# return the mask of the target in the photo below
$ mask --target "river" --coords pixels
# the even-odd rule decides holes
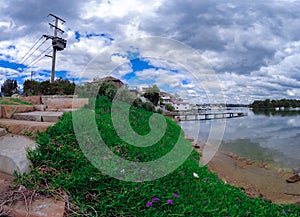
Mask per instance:
[[[226,119],[226,125],[221,145],[218,149],[228,151],[237,155],[257,161],[262,161],[281,168],[300,168],[300,111],[253,111],[243,107],[243,109],[248,111],[248,116]],[[199,126],[199,130],[198,141],[206,142],[212,125],[218,125],[223,119],[210,120],[200,121],[200,125],[199,125],[199,121],[183,121],[179,123],[186,133],[190,135],[196,128],[196,126]]]

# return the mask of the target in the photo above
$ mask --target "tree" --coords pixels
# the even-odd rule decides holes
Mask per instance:
[[[130,103],[130,104],[134,102],[135,98],[130,92],[127,85],[123,85],[117,92],[115,99],[119,101],[121,101],[125,102]]]
[[[173,112],[175,111],[175,108],[170,104],[166,104],[165,108],[166,106],[166,110]]]
[[[25,80],[23,84],[23,94],[26,96],[39,95],[40,93],[40,82],[33,80]]]
[[[157,106],[160,99],[160,89],[156,86],[158,85],[153,85],[152,87],[148,88],[143,96],[146,98],[156,106]]]
[[[116,87],[112,81],[103,81],[102,83],[101,81],[98,92],[98,97],[101,96],[106,96],[112,101],[115,96],[117,91]]]
[[[5,95],[3,96],[10,96],[14,94],[19,93],[18,89],[18,85],[16,80],[7,79],[3,84],[1,88],[1,92]]]

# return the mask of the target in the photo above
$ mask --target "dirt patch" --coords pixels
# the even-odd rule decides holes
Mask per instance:
[[[10,187],[11,186],[12,186],[14,178],[13,176],[5,174],[0,172],[0,195],[8,191],[9,191]],[[1,199],[0,197],[0,201],[1,203]]]
[[[240,158],[236,155],[219,151],[214,157],[207,165],[210,170],[218,175],[220,179],[221,179],[229,184],[242,188],[248,196],[253,197],[261,197],[270,200],[274,203],[281,204],[295,204],[300,202],[300,182],[292,183],[287,183],[286,179],[293,175],[292,171],[280,169],[273,167],[272,166],[262,162],[255,162],[248,159],[244,159]]]

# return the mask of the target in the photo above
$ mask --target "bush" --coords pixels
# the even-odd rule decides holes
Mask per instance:
[[[146,102],[142,103],[142,109],[143,107],[146,111],[155,112],[155,105],[154,107],[153,103],[149,102]]]

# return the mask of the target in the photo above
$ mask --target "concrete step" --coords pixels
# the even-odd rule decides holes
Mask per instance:
[[[3,172],[8,174],[13,175],[14,171],[15,171],[20,174],[27,173],[31,172],[30,171],[30,167],[31,163],[27,158],[27,154],[26,149],[28,148],[35,149],[36,145],[34,141],[24,136],[15,135],[9,134],[6,135],[1,137],[0,140],[0,172]]]
[[[2,128],[6,129],[6,131],[13,134],[24,135],[30,135],[35,136],[37,132],[37,131],[44,132],[49,126],[53,126],[55,123],[56,122],[44,122],[28,121],[24,120],[4,119],[0,119],[0,128]]]
[[[13,119],[20,120],[34,121],[43,122],[57,122],[59,119],[63,114],[63,112],[58,112],[40,111],[36,111],[32,112],[20,113],[16,113],[13,115]]]
[[[4,128],[0,128],[0,137],[6,135],[7,133],[6,129]]]

